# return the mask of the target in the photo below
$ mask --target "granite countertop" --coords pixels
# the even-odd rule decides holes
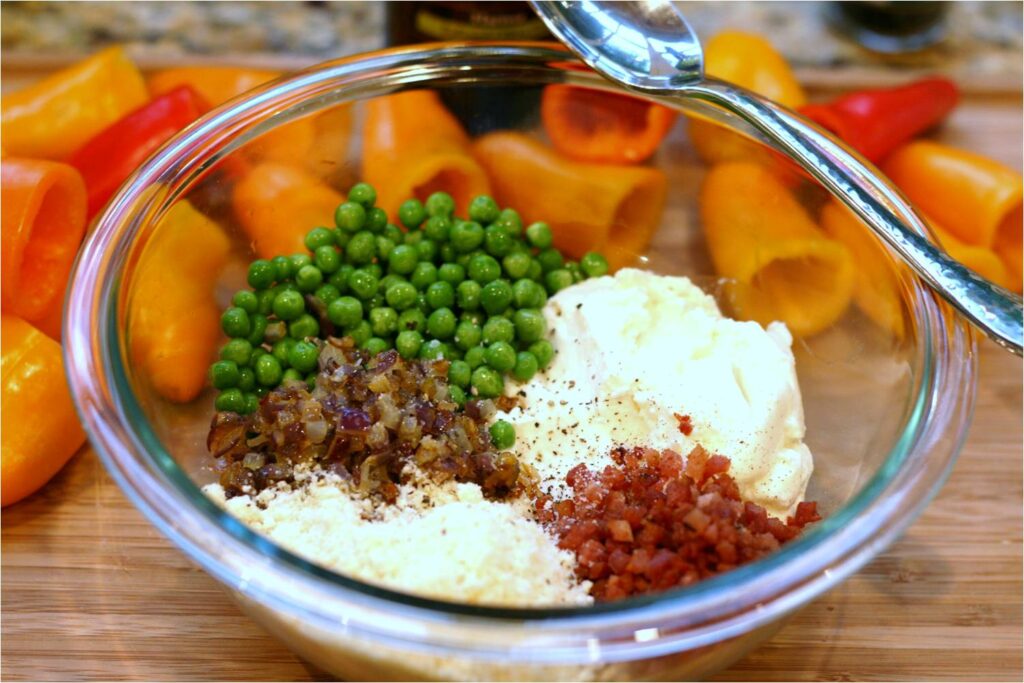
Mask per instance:
[[[210,2],[5,2],[0,9],[0,36],[5,60],[42,57],[51,62],[64,56],[69,59],[113,42],[125,43],[142,62],[165,62],[181,58],[204,59],[223,57],[301,65],[384,46],[384,2]],[[948,7],[946,38],[934,47],[913,54],[894,57],[875,54],[831,30],[825,17],[828,2],[740,2],[678,2],[699,35],[705,38],[727,28],[764,33],[797,69],[826,70],[834,75],[845,70],[926,70],[944,73],[963,82],[995,82],[1019,90],[1022,77],[1022,4],[1018,2],[954,2]]]

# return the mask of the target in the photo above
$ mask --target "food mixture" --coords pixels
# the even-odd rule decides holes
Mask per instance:
[[[205,492],[249,526],[303,557],[340,573],[395,590],[456,602],[513,606],[581,605],[685,586],[771,553],[819,518],[814,503],[803,501],[812,466],[787,327],[725,319],[712,298],[685,279],[625,268],[613,274],[597,252],[569,262],[552,245],[551,228],[540,222],[523,228],[516,212],[481,196],[471,202],[466,220],[454,217],[454,201],[443,192],[401,204],[398,229],[375,204],[374,188],[360,183],[338,209],[335,228],[314,228],[305,239],[311,254],[254,261],[249,270],[250,289],[237,293],[221,322],[230,339],[209,374],[219,393],[208,442],[220,480]]]

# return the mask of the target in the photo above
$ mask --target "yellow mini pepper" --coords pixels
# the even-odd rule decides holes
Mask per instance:
[[[3,96],[0,100],[0,128],[5,152],[17,156],[61,160],[108,126],[145,103],[149,97],[142,76],[120,47],[110,47],[29,87]]]
[[[140,259],[131,290],[132,298],[129,302],[128,337],[132,360],[136,369],[160,395],[174,402],[187,402],[201,393],[220,333],[220,312],[214,298],[214,286],[228,255],[230,241],[218,225],[183,200],[173,206],[162,219]]]
[[[708,249],[716,271],[731,281],[727,287],[736,316],[765,324],[777,320],[785,322],[796,336],[807,336],[823,331],[839,319],[850,303],[854,290],[854,266],[847,249],[821,232],[801,205],[769,170],[752,162],[729,162],[712,167],[700,191],[700,213]]]
[[[0,452],[0,505],[5,506],[15,503],[39,489],[56,474],[84,442],[85,436],[75,410],[65,376],[61,345],[19,317],[5,313],[0,316],[0,426],[3,436]]]

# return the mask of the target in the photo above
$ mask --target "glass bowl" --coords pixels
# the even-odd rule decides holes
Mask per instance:
[[[244,611],[316,666],[347,679],[682,679],[706,676],[731,664],[779,628],[786,617],[863,566],[908,527],[945,480],[966,433],[975,394],[976,348],[969,328],[879,245],[857,259],[859,267],[890,282],[900,325],[880,325],[854,305],[826,330],[793,342],[805,407],[808,442],[816,462],[808,494],[826,517],[798,539],[765,559],[687,588],[588,608],[513,609],[456,604],[403,594],[341,576],[296,556],[245,527],[204,496],[199,487],[215,480],[205,443],[214,392],[209,387],[187,402],[168,400],[166,388],[188,374],[172,360],[148,367],[137,362],[139,348],[164,333],[172,345],[205,343],[211,362],[222,339],[201,329],[200,314],[174,303],[176,287],[209,287],[221,308],[244,282],[253,242],[238,225],[245,203],[232,205],[236,189],[253,165],[266,160],[303,169],[339,191],[360,178],[360,131],[367,100],[410,89],[438,90],[472,134],[509,126],[542,136],[537,107],[543,86],[565,82],[612,92],[613,88],[554,47],[539,44],[477,45],[439,44],[362,55],[318,66],[262,87],[213,111],[167,144],[128,181],[104,212],[78,259],[64,325],[70,384],[90,438],[111,474],[135,505],[187,555],[228,588]],[[668,195],[658,230],[639,266],[690,277],[732,310],[738,285],[714,274],[700,227],[698,193],[705,170],[690,136],[722,133],[680,123],[650,162],[667,175]],[[172,218],[184,209],[218,225],[230,242],[212,248]],[[804,178],[799,194],[810,211],[817,211],[826,195]],[[316,143],[302,144],[294,128],[314,125]],[[159,277],[148,267],[159,256]]]

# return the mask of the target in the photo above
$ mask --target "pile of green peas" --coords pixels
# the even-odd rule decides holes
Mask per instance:
[[[445,192],[433,192],[425,202],[410,198],[400,206],[397,217],[405,230],[389,222],[385,210],[375,206],[377,192],[367,183],[357,183],[335,212],[335,227],[314,227],[304,238],[309,253],[251,262],[247,280],[252,289],[237,292],[220,322],[229,338],[209,372],[214,386],[220,390],[215,408],[245,414],[257,409],[259,397],[287,379],[315,380],[322,330],[318,310],[334,328],[334,336],[350,336],[359,347],[373,354],[394,348],[404,359],[449,359],[450,396],[461,406],[471,396],[494,399],[503,393],[506,375],[525,382],[549,364],[554,354],[541,310],[549,297],[567,286],[608,272],[608,263],[599,253],[587,253],[578,262],[567,261],[553,245],[552,229],[542,221],[524,227],[516,210],[500,208],[490,196],[477,196],[470,204],[466,220],[454,216],[455,200]]]

